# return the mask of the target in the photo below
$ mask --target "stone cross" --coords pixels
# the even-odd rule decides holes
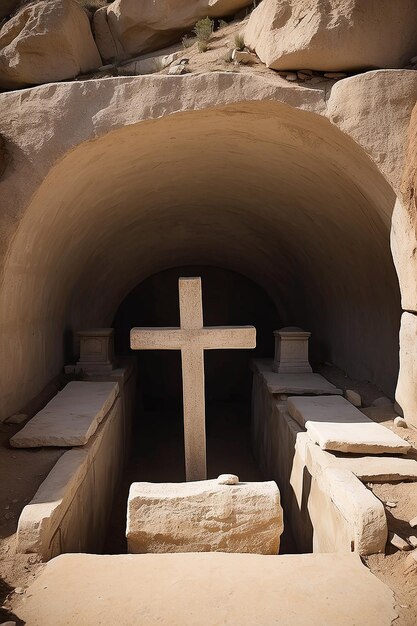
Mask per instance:
[[[204,370],[204,350],[215,349],[237,349],[254,348],[256,344],[256,330],[253,326],[231,327],[203,327],[203,319],[201,278],[179,278],[180,328],[132,328],[131,333],[131,348],[137,350],[181,350],[183,391],[186,481],[205,480],[207,476],[206,461],[205,405]]]

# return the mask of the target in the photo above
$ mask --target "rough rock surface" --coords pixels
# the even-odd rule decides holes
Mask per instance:
[[[212,480],[173,484],[135,483],[131,486],[128,503],[128,518],[126,535],[128,540],[128,550],[132,553],[201,552],[225,552],[271,554],[277,554],[283,529],[283,516],[278,488],[275,482],[241,483],[237,485],[221,485],[217,480]]]
[[[345,71],[372,68],[403,68],[417,52],[417,41],[415,37],[417,26],[417,3],[413,0],[344,0],[289,0],[264,0],[251,14],[245,33],[245,44],[255,50],[260,59],[273,69],[299,69],[306,68],[325,71]]]
[[[198,20],[207,16],[212,17],[222,17],[233,14],[240,9],[253,3],[249,0],[160,0],[154,3],[147,0],[116,0],[107,9],[107,25],[103,19],[102,11],[94,18],[94,28],[99,48],[103,58],[108,59],[116,52],[123,50],[125,56],[156,50],[179,40],[182,34],[190,30]]]
[[[404,312],[401,319],[400,340],[400,367],[397,387],[396,392],[396,398],[404,412],[404,415],[407,422],[417,427],[417,409],[416,386],[417,364],[417,315],[413,313]]]
[[[91,32],[89,20],[85,11],[74,0],[41,0],[24,7],[0,29],[0,88],[13,89],[26,86],[71,79],[81,73],[96,69],[101,65],[101,58]]]

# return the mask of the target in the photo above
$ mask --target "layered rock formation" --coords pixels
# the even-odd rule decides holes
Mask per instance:
[[[126,56],[152,51],[178,41],[183,33],[192,28],[198,20],[207,16],[212,17],[221,17],[232,15],[241,8],[252,4],[251,0],[164,0],[152,3],[147,0],[116,0],[109,7],[101,10],[94,15],[94,28],[98,44],[103,58],[108,59],[119,54],[123,50]]]
[[[74,0],[41,0],[24,7],[4,25],[0,32],[0,88],[13,89],[26,86],[71,79],[81,73],[96,69],[101,65],[101,58],[91,32],[89,20],[85,11]]]
[[[245,33],[245,44],[255,50],[260,59],[269,67],[275,69],[297,69],[306,68],[325,71],[338,71],[404,67],[417,52],[417,3],[412,0],[323,0],[263,0],[251,15]]]

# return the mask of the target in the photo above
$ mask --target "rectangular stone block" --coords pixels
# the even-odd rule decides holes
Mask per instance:
[[[283,529],[283,518],[279,491],[275,482],[263,482],[241,483],[234,485],[221,485],[215,480],[171,484],[133,483],[129,494],[127,527],[128,551],[132,553],[199,552],[224,552],[270,554],[277,554]]]
[[[115,401],[119,388],[117,382],[96,382],[72,381],[61,391],[36,415],[23,428],[10,439],[10,444],[17,448],[25,448],[49,446],[62,447],[82,446],[86,444]]]
[[[330,450],[364,454],[368,453],[377,454],[407,453],[411,448],[410,444],[383,426],[374,422],[343,398],[338,396],[320,396],[318,397],[293,397],[288,399],[288,409],[290,414],[300,425],[305,427],[311,440],[316,443],[324,450]]]
[[[308,360],[308,343],[311,333],[296,327],[287,327],[274,332],[275,342],[275,355],[272,369],[278,373],[311,373],[312,369]]]
[[[80,342],[80,358],[77,364],[77,368],[82,370],[87,375],[92,374],[109,373],[113,370],[114,347],[114,328],[106,328],[104,329],[94,329],[77,332]]]

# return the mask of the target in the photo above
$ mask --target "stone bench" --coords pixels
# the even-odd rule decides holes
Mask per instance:
[[[10,440],[11,446],[18,448],[27,448],[48,446],[61,447],[84,446],[96,431],[100,423],[113,404],[120,388],[116,382],[96,382],[74,381],[69,383],[38,413],[17,433]]]

